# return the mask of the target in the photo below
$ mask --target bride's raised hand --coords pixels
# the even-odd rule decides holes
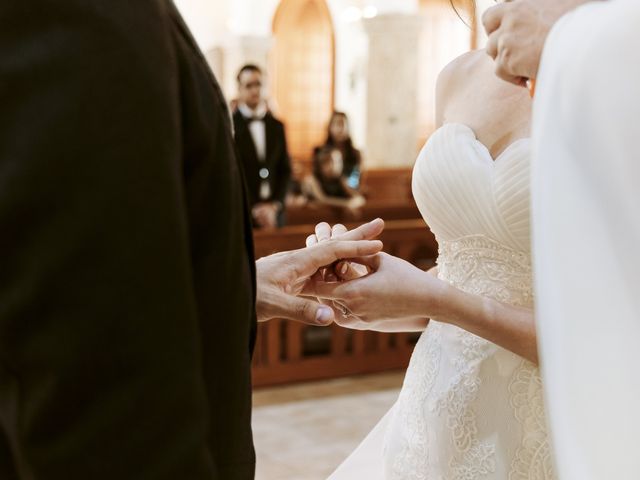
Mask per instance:
[[[350,231],[343,224],[338,224],[331,226],[325,222],[320,223],[316,225],[314,234],[308,236],[306,240],[306,246],[310,247],[316,244],[332,240],[347,240],[352,241],[376,239],[383,231],[385,226],[384,221],[378,218],[359,227]],[[314,281],[328,281],[349,280],[359,278],[368,273],[366,267],[348,262],[344,262],[340,266],[341,271],[335,272],[334,269],[327,269],[314,277]]]
[[[257,290],[256,308],[259,321],[266,321],[275,318],[281,318],[301,321],[313,325],[328,325],[334,321],[334,311],[308,298],[303,298],[305,289],[312,283],[311,278],[319,270],[346,259],[366,257],[380,252],[383,246],[380,241],[358,241],[336,240],[315,245],[311,247],[276,254],[261,258],[256,262]]]
[[[308,285],[309,289],[303,293],[332,301],[343,308],[336,317],[336,323],[354,329],[383,331],[387,332],[400,331],[423,331],[430,317],[437,317],[439,310],[439,300],[445,284],[430,274],[399,258],[383,253],[358,260],[367,266],[371,273],[361,278],[344,282],[313,282]],[[338,270],[342,264],[337,265]]]

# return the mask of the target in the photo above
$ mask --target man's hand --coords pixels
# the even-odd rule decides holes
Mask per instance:
[[[544,45],[549,32],[558,19],[571,10],[591,0],[515,0],[510,2],[505,2],[495,6],[486,11],[483,17],[483,23],[489,38],[486,49],[488,54],[496,60],[496,74],[502,79],[515,84],[525,86],[527,79],[536,79]]]
[[[382,241],[365,241],[333,240],[310,247],[294,251],[281,253],[262,258],[256,262],[257,272],[257,312],[259,321],[265,321],[275,318],[282,318],[300,321],[312,325],[327,326],[336,319],[332,309],[311,299],[298,297],[312,282],[311,278],[321,269],[331,266],[340,260],[364,257],[379,253],[382,249]]]
[[[385,225],[384,221],[379,218],[362,225],[349,232],[343,224],[337,224],[332,227],[328,223],[323,222],[316,225],[314,234],[308,236],[306,240],[306,246],[308,247],[331,240],[372,240],[378,237],[384,231]],[[367,268],[361,265],[342,262],[340,266],[344,270],[341,272],[336,272],[331,269],[315,277],[315,280],[328,281],[338,281],[338,276],[343,280],[352,280],[368,274]]]

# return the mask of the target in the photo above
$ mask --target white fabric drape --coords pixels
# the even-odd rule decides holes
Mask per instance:
[[[640,455],[637,448],[640,423],[640,3],[636,0],[613,0],[587,4],[563,18],[550,34],[543,57],[534,108],[533,200],[533,248],[536,279],[539,340],[548,411],[560,480],[640,479]]]

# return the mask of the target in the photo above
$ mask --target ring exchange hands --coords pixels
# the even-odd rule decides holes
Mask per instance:
[[[428,316],[437,314],[439,293],[444,284],[432,275],[419,269],[405,261],[384,253],[371,256],[340,262],[322,278],[308,284],[305,293],[319,298],[334,305],[335,322],[344,327],[362,330],[374,330],[386,332],[409,331],[423,331],[428,323]],[[316,233],[307,239],[307,245],[314,246],[333,239],[347,238],[359,235],[358,229],[348,232],[344,226],[338,225],[331,227],[325,223],[316,226]],[[382,221],[375,221],[368,228],[383,227]]]
[[[306,246],[309,247],[331,240],[348,240],[352,241],[363,240],[369,240],[377,238],[383,231],[385,226],[384,221],[380,219],[376,219],[349,232],[343,224],[337,224],[332,227],[325,222],[318,224],[315,229],[315,233],[306,238]],[[349,262],[344,262],[340,264],[341,272],[335,272],[334,269],[327,269],[318,273],[313,280],[328,281],[338,281],[338,274],[342,280],[355,279],[360,277],[369,273],[365,266]]]
[[[340,309],[345,308],[345,314],[335,313],[336,323],[354,329],[390,332],[424,331],[430,319],[458,327],[507,349],[537,364],[537,353],[535,319],[533,309],[501,303],[497,300],[463,291],[438,278],[437,268],[425,272],[403,260],[384,253],[347,260],[351,264],[358,262],[368,269],[364,276],[350,280],[341,279],[345,261],[338,262],[333,270],[336,279],[310,282],[306,285],[305,294],[332,301]],[[316,237],[306,240],[311,244],[320,239],[325,241],[318,245],[331,244],[326,239],[332,233],[341,239],[345,235],[343,226],[329,227],[324,223],[316,228]]]
[[[276,318],[292,319],[313,325],[327,326],[335,320],[335,315],[332,309],[313,300],[299,296],[313,283],[319,270],[327,268],[341,260],[373,255],[381,251],[382,242],[366,240],[357,241],[344,239],[321,243],[309,248],[275,254],[256,261],[257,285],[257,310],[258,320],[262,322]]]
[[[518,85],[524,85],[528,79],[536,79],[544,45],[549,32],[558,19],[568,12],[591,0],[515,0],[501,3],[487,10],[483,16],[482,22],[489,37],[486,50],[489,55],[496,60],[496,73],[499,78]]]

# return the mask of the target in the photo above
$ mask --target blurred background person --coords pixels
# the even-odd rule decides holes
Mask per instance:
[[[341,175],[346,178],[348,186],[357,191],[360,187],[361,168],[362,158],[361,154],[358,149],[354,148],[350,132],[348,117],[344,112],[334,111],[329,121],[327,138],[324,147],[330,147],[336,149],[339,153],[342,159],[337,159],[342,165]],[[316,154],[323,147],[319,147],[315,151]]]
[[[242,67],[237,75],[238,89],[237,107],[233,116],[235,131],[235,137],[239,158],[243,165],[246,179],[254,226],[258,228],[272,228],[284,225],[285,219],[284,201],[286,196],[291,176],[291,170],[284,125],[272,115],[263,96],[263,72],[257,65],[248,64]]]
[[[341,150],[337,147],[325,146],[316,151],[314,158],[314,169],[312,174],[306,177],[303,183],[303,191],[310,200],[317,204],[346,208],[355,213],[366,203],[364,197],[356,190],[349,185],[348,179],[344,174],[344,162]]]

